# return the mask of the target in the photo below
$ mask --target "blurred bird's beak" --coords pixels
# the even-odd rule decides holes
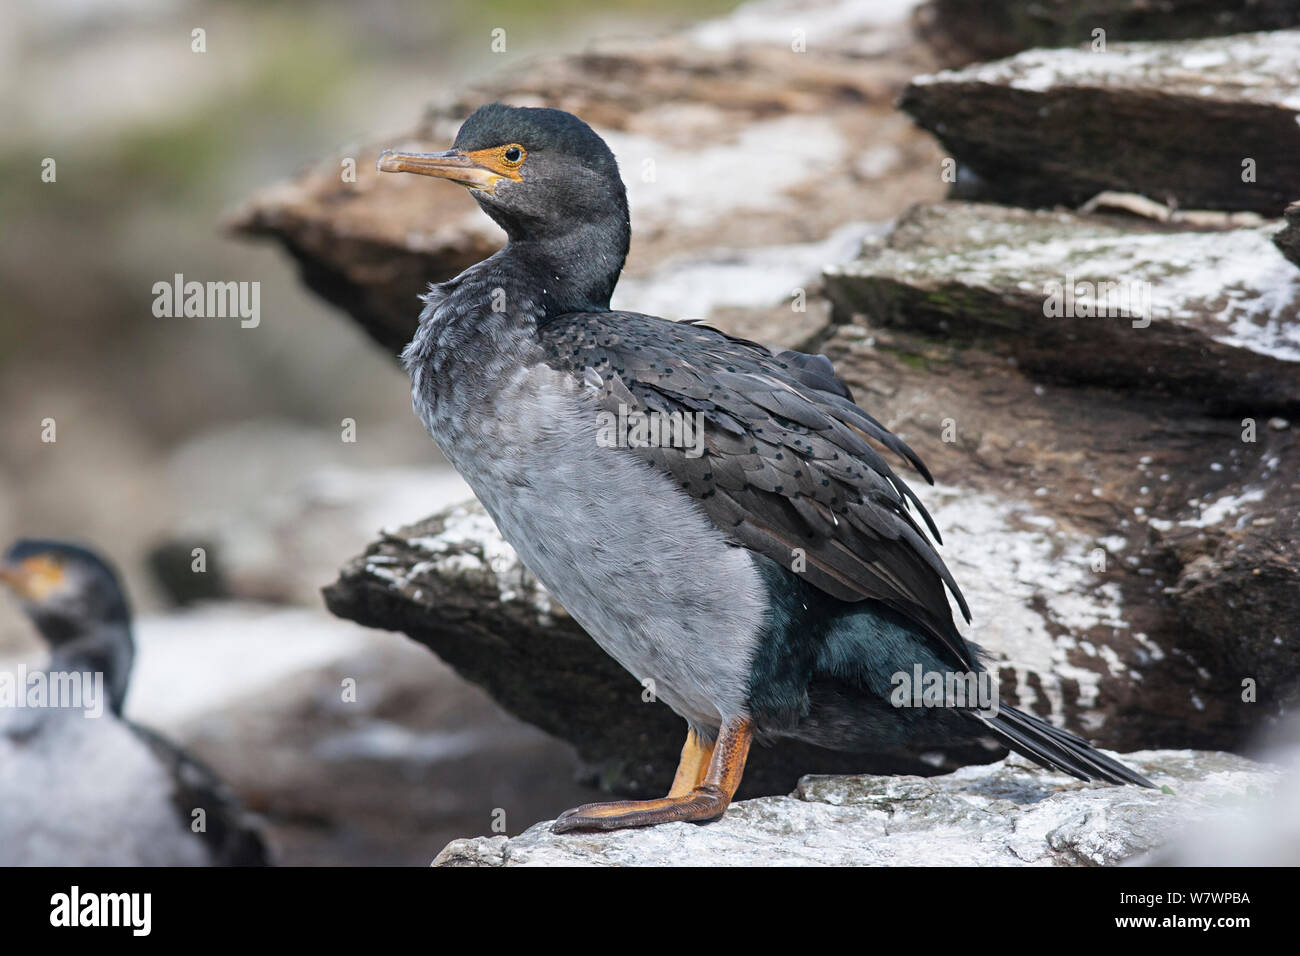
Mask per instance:
[[[21,566],[0,561],[0,582],[9,587],[21,596],[24,592],[24,588],[27,578]]]
[[[41,558],[35,558],[16,563],[0,561],[0,582],[8,586],[17,595],[24,600],[33,601],[42,601],[52,592],[62,585],[64,578],[63,571],[55,562]]]
[[[437,153],[423,153],[386,150],[378,156],[377,167],[380,172],[406,172],[446,179],[470,188],[494,192],[496,182],[508,176],[493,169],[475,156],[453,150]]]

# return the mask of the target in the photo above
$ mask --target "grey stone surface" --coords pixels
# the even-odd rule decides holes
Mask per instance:
[[[965,173],[977,179],[966,194],[1029,206],[1080,205],[1102,190],[1132,192],[1187,209],[1250,210],[1275,218],[1294,197],[1300,177],[1300,96],[1300,30],[1170,42],[1108,43],[1103,53],[1084,48],[1030,50],[1004,60],[914,78],[900,103],[923,127],[935,133]]]
[[[968,767],[942,777],[804,777],[792,795],[761,798],[734,804],[720,820],[706,825],[680,824],[605,833],[552,834],[549,822],[539,823],[515,838],[495,837],[452,841],[435,859],[434,866],[628,866],[651,865],[732,866],[1080,866],[1120,864],[1160,848],[1213,821],[1250,814],[1259,801],[1281,784],[1281,770],[1222,752],[1150,751],[1125,755],[1124,760],[1150,777],[1162,790],[1087,784],[1031,766],[1016,756],[988,766]],[[1300,845],[1294,845],[1293,860],[1300,860]]]
[[[1300,202],[1294,202],[1288,206],[1284,213],[1286,225],[1272,236],[1274,243],[1291,262],[1300,267]]]
[[[948,202],[911,209],[887,238],[868,244],[856,261],[826,268],[827,291],[844,322],[857,312],[879,325],[906,325],[969,341],[993,340],[1025,367],[1058,378],[1131,390],[1176,393],[1220,410],[1300,408],[1300,276],[1271,242],[1278,223],[1212,231],[1121,217],[1025,210],[977,203]]]
[[[1099,29],[1110,42],[1142,40],[1169,40],[1216,36],[1300,26],[1300,8],[1288,0],[1255,0],[1245,3],[1226,4],[1218,0],[1162,0],[1153,3],[1130,0],[1003,0],[995,5],[983,0],[930,0],[916,11],[919,29],[950,65],[1001,58],[1026,49],[1092,44]]]

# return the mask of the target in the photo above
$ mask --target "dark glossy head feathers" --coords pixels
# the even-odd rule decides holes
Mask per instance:
[[[584,165],[609,181],[616,181],[621,193],[622,185],[615,157],[602,138],[577,116],[564,111],[548,108],[515,107],[499,103],[490,103],[478,109],[465,120],[455,137],[454,148],[463,152],[475,152],[516,142],[526,149],[530,160],[541,154],[564,158],[566,162]]]
[[[116,574],[106,561],[91,550],[64,541],[33,539],[22,539],[13,544],[0,561],[0,578],[19,598],[25,611],[52,644],[80,636],[100,625],[126,623],[129,619],[129,608]]]
[[[525,153],[517,171],[518,179],[500,178],[491,190],[474,189],[470,192],[488,215],[500,224],[512,240],[549,241],[573,232],[606,226],[612,243],[626,255],[626,234],[629,229],[626,193],[614,155],[601,137],[579,118],[564,111],[546,108],[525,108],[492,103],[478,109],[465,122],[456,136],[455,149],[469,155],[516,143]]]
[[[603,140],[580,118],[556,109],[521,107],[492,103],[477,109],[462,125],[450,150],[436,154],[386,150],[376,163],[381,172],[406,172],[447,180],[468,188],[483,210],[506,231],[511,244],[508,250],[516,273],[526,273],[545,294],[547,312],[606,308],[631,243],[626,191],[614,156]]]

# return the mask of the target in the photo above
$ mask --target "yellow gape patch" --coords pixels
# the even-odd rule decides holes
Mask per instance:
[[[527,152],[521,145],[512,143],[496,147],[466,153],[465,155],[481,166],[503,177],[522,182],[523,177],[518,171],[527,157]]]
[[[44,600],[64,585],[65,573],[61,562],[56,558],[46,555],[38,555],[24,560],[15,567],[0,568],[0,579],[8,583],[19,596],[27,600],[39,602]]]

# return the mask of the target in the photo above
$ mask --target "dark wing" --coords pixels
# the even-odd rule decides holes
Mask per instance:
[[[666,413],[702,413],[705,424],[705,453],[691,458],[683,447],[634,449],[676,479],[730,539],[792,569],[802,554],[804,579],[840,600],[878,599],[919,622],[967,666],[973,666],[972,655],[954,625],[944,586],[948,587],[969,622],[969,609],[954,580],[911,513],[913,507],[938,541],[938,531],[922,504],[867,440],[872,438],[910,463],[930,482],[929,472],[908,446],[859,408],[825,356],[773,350],[697,324],[673,322],[635,313],[574,313],[546,322],[538,332],[549,365],[568,371],[602,393],[604,408]]]
[[[166,769],[175,789],[172,800],[182,826],[192,831],[193,811],[202,807],[205,817],[205,830],[197,835],[207,847],[214,866],[270,866],[270,855],[263,839],[250,816],[227,786],[204,764],[189,755],[156,732],[139,724],[129,723],[130,728],[153,752]]]

